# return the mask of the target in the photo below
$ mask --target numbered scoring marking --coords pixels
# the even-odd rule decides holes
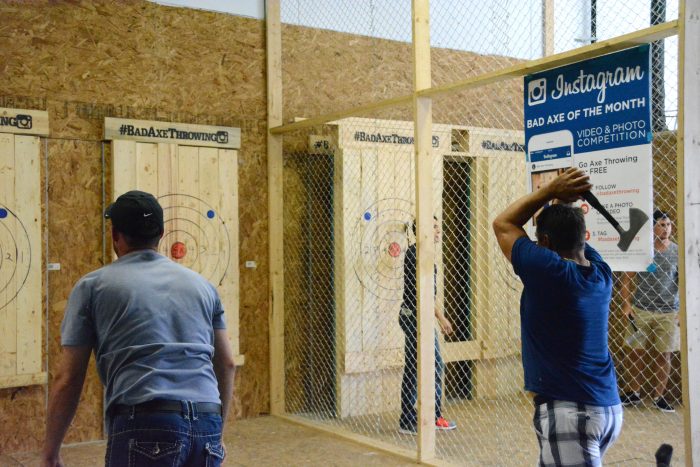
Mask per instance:
[[[169,194],[158,198],[164,213],[164,234],[160,244],[160,252],[177,262],[199,273],[215,285],[220,285],[228,271],[230,259],[230,241],[227,226],[216,210],[199,198],[184,194]]]
[[[394,301],[402,299],[403,285],[403,262],[408,243],[407,230],[413,221],[413,203],[399,198],[388,198],[381,200],[365,209],[357,221],[353,231],[352,242],[354,247],[353,258],[353,264],[355,275],[364,288],[380,299]]]
[[[31,251],[28,234],[25,227],[18,217],[6,206],[0,205],[0,310],[4,308],[14,300],[24,286],[28,277],[31,264]]]

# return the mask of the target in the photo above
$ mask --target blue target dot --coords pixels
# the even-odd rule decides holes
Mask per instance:
[[[207,213],[207,217],[210,219],[213,219],[215,216],[215,212],[213,210],[209,210]]]
[[[372,217],[371,213],[369,212],[365,212],[363,217],[366,221],[370,221]]]
[[[8,213],[9,212],[5,209],[4,208],[0,208],[0,219],[5,218],[7,217]]]
[[[654,273],[652,272],[656,272],[657,268],[656,264],[654,263],[650,263],[652,264],[649,264],[647,268],[646,267],[647,272]]]

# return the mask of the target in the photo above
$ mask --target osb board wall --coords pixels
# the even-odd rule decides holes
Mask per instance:
[[[48,232],[49,238],[48,257],[50,262],[60,263],[62,270],[49,272],[48,331],[48,353],[49,377],[53,378],[55,369],[60,359],[60,327],[68,295],[73,285],[83,274],[103,266],[102,218],[102,176],[101,143],[97,141],[51,139],[48,143],[48,207],[49,213]],[[66,438],[66,442],[76,442],[102,438],[102,387],[96,372],[93,356],[91,357],[90,370],[87,374],[79,408],[74,423]]]
[[[48,315],[48,367],[51,377],[55,376],[63,308],[73,284],[86,273],[102,265],[102,174],[101,141],[104,117],[109,116],[241,127],[242,133],[239,170],[240,210],[240,261],[256,260],[258,269],[241,269],[241,349],[247,361],[238,374],[232,416],[251,416],[269,411],[267,315],[267,215],[265,133],[266,107],[265,96],[264,25],[261,21],[188,9],[164,7],[143,1],[115,2],[100,1],[68,2],[33,1],[0,3],[0,40],[7,44],[0,49],[0,67],[3,79],[0,106],[49,110],[52,131],[49,142],[49,262],[61,262],[61,271],[50,273]],[[0,453],[39,448],[45,422],[45,387],[0,391],[0,422],[13,430],[0,430]],[[66,439],[68,443],[102,438],[102,390],[92,362],[78,413]],[[106,166],[111,162],[107,151]]]
[[[387,40],[292,25],[282,25],[282,49],[284,117],[285,121],[298,117],[311,117],[387,98],[402,96],[412,92],[412,47],[410,43]],[[522,79],[517,78],[471,91],[462,92],[447,99],[437,101],[432,112],[435,123],[484,127],[522,129]],[[476,70],[492,70],[511,65],[517,61],[507,57],[489,56],[447,49],[431,49],[433,82],[442,84],[473,76]],[[412,120],[412,108],[408,106],[383,113],[382,119]]]

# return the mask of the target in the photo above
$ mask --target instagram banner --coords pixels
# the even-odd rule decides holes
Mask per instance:
[[[601,57],[526,76],[524,83],[524,118],[528,182],[531,190],[537,190],[568,167],[580,167],[590,175],[594,194],[625,230],[630,225],[630,208],[640,209],[651,219],[653,210],[650,49],[648,44]],[[586,214],[587,241],[597,249],[615,271],[644,271],[653,264],[653,227],[648,220],[641,228],[627,251],[621,251],[617,244],[621,236],[606,219],[586,203],[579,203]]]

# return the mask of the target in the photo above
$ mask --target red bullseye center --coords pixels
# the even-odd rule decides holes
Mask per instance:
[[[392,242],[388,247],[388,251],[389,255],[395,258],[399,256],[401,249],[400,245],[396,242]]]
[[[171,250],[171,257],[175,259],[181,259],[186,256],[187,250],[185,244],[179,241],[172,243]]]

